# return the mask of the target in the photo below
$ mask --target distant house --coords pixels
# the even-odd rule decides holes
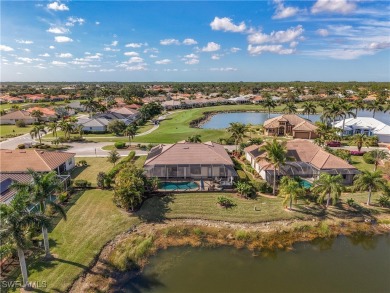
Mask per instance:
[[[24,101],[24,99],[19,97],[15,97],[7,95],[5,95],[0,97],[0,103],[12,103],[10,104],[17,103],[23,103]]]
[[[233,162],[222,145],[211,142],[201,143],[196,143],[180,142],[172,145],[161,144],[151,149],[145,161],[144,168],[148,177],[156,177],[163,179],[221,179],[232,182],[232,179],[237,177]]]
[[[30,149],[28,150],[0,150],[0,203],[9,203],[15,194],[14,190],[10,189],[10,185],[14,182],[21,182],[26,183],[31,180],[31,176],[28,174],[27,169],[32,169],[37,172],[44,173],[54,171],[58,174],[59,178],[63,181],[69,179],[69,175],[60,175],[69,171],[75,166],[75,153],[61,152],[49,152],[40,150]]]
[[[130,121],[134,121],[138,119],[140,116],[140,112],[136,110],[126,106],[122,106],[124,107],[113,108],[108,111],[108,113],[120,114]]]
[[[17,121],[24,121],[25,124],[32,124],[36,122],[37,122],[37,118],[33,117],[30,112],[23,110],[18,110],[6,114],[1,116],[0,117],[0,125],[15,125]]]
[[[33,111],[39,111],[42,113],[42,117],[39,119],[42,121],[52,121],[57,119],[58,118],[56,113],[55,110],[47,108],[37,107],[33,107],[26,110],[27,111],[31,113],[33,113]]]
[[[297,115],[293,114],[285,114],[280,116],[279,116],[266,120],[263,125],[264,129],[265,135],[274,136],[282,136],[289,135],[295,138],[309,139],[313,139],[317,137],[316,131],[317,127],[313,124],[307,120]]]
[[[169,101],[165,101],[161,103],[161,104],[165,110],[169,110],[178,109],[182,107],[182,103],[180,101],[170,100]]]
[[[79,119],[76,124],[82,125],[85,132],[107,132],[107,127],[110,122],[117,120],[123,121],[126,125],[128,125],[134,122],[136,118],[132,117],[128,117],[122,114],[118,113],[110,112],[112,113],[104,113],[98,114],[92,117],[93,118]]]
[[[229,98],[228,100],[233,103],[239,104],[248,103],[250,102],[250,99],[248,97],[244,96],[237,96],[239,97]]]
[[[357,117],[355,118],[349,118],[345,120],[344,129],[343,135],[365,134],[369,136],[377,135],[379,142],[390,143],[390,126],[374,118],[368,117]],[[342,130],[343,126],[343,121],[338,121],[333,124],[333,126]]]
[[[352,185],[354,176],[360,172],[357,169],[342,159],[327,152],[317,145],[309,141],[301,139],[296,139],[287,141],[287,155],[295,160],[283,166],[281,172],[276,171],[277,180],[286,175],[305,178],[312,181],[318,178],[320,173],[328,173],[334,175],[341,174],[345,185]],[[253,145],[244,149],[246,159],[250,162],[251,166],[256,170],[263,179],[270,183],[273,182],[274,170],[273,166],[269,166],[265,159],[266,153],[259,150],[262,145]]]

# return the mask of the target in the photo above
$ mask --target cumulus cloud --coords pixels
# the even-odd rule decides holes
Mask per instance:
[[[201,49],[201,51],[206,52],[211,52],[220,50],[221,46],[218,44],[214,42],[209,42],[206,46]]]
[[[285,48],[281,45],[268,45],[256,46],[252,46],[250,43],[248,46],[248,50],[249,54],[253,55],[257,55],[267,52],[282,55],[286,55],[291,54],[295,52],[295,50],[290,48],[289,49]]]
[[[81,18],[73,17],[73,16],[68,18],[66,23],[64,24],[67,26],[72,27],[76,24],[83,25],[85,23],[85,19]]]
[[[317,31],[316,29],[316,34],[320,36],[325,37],[329,35],[329,31],[326,29],[318,29]]]
[[[53,45],[49,46],[49,49],[55,49],[55,46],[51,46]]]
[[[41,57],[50,57],[50,54],[46,53],[38,55]]]
[[[100,69],[99,72],[113,72],[116,70],[114,69]]]
[[[67,64],[67,63],[59,61],[52,61],[51,64],[57,66],[66,66]]]
[[[124,55],[127,56],[139,56],[139,53],[135,52],[124,52]]]
[[[11,47],[4,45],[0,45],[0,51],[11,52],[9,51],[13,51],[15,50]]]
[[[155,54],[159,53],[159,50],[157,48],[148,48],[146,49],[142,52],[147,53],[157,53]]]
[[[211,26],[212,30],[219,30],[227,32],[243,32],[246,30],[246,26],[244,22],[241,22],[241,23],[237,25],[232,22],[232,19],[231,19],[227,17],[219,18],[220,17],[215,17],[213,21],[210,24],[210,28]]]
[[[138,63],[140,63],[144,61],[143,58],[139,57],[131,57],[128,61],[124,62],[127,64]]]
[[[147,46],[149,44],[145,43],[128,43],[130,44],[126,44],[125,47],[138,48],[139,48],[143,46]]]
[[[28,40],[15,40],[17,43],[22,44],[32,44],[35,42]]]
[[[35,60],[34,59],[23,57],[18,57],[17,59],[26,63],[31,63]]]
[[[189,60],[185,61],[185,64],[192,65],[198,64],[200,62],[199,59],[187,59]]]
[[[68,42],[72,42],[74,41],[70,38],[65,36],[56,36],[55,38],[55,42],[62,43]]]
[[[377,50],[390,48],[390,42],[373,42],[368,45],[369,50],[370,49]]]
[[[160,40],[160,44],[163,45],[180,45],[180,42],[176,39],[162,39],[164,40]]]
[[[111,44],[111,46],[117,46],[119,42],[117,41],[113,41]]]
[[[213,54],[211,57],[212,60],[219,60],[221,56],[218,54]]]
[[[274,2],[276,5],[276,9],[275,13],[272,18],[275,19],[281,19],[290,17],[294,16],[299,12],[299,8],[295,7],[285,7],[284,4],[282,0],[274,0]]]
[[[291,42],[295,40],[297,38],[301,36],[304,31],[303,27],[299,24],[298,26],[290,28],[285,31],[274,31],[270,33],[272,34],[265,34],[261,32],[259,32],[252,34],[248,36],[248,40],[249,44],[253,44],[274,43],[280,43]]]
[[[54,2],[47,4],[47,8],[51,10],[58,11],[69,11],[69,8],[64,4],[60,4],[62,3],[55,1],[57,2]]]
[[[229,50],[233,53],[235,53],[241,50],[242,49],[235,47],[233,47]]]
[[[187,38],[183,40],[183,44],[186,45],[196,45],[197,43],[197,41],[191,38]]]
[[[63,58],[71,58],[74,56],[70,53],[61,53],[56,55],[58,56],[56,57]]]
[[[171,61],[170,59],[164,59],[156,61],[155,60],[155,64],[162,65],[168,64],[172,62]]]
[[[237,68],[229,67],[225,67],[223,68],[211,68],[208,70],[213,71],[237,71]]]
[[[313,6],[310,11],[314,14],[321,13],[332,13],[347,14],[352,12],[357,8],[356,4],[351,1],[347,0],[318,0]]]
[[[151,58],[157,58],[159,56],[152,54],[148,56]]]
[[[69,33],[69,30],[67,28],[59,27],[51,27],[47,30],[46,30],[47,32],[55,34],[64,34]]]
[[[117,49],[109,47],[106,47],[102,50],[110,52],[119,52],[120,50],[121,49]]]
[[[98,21],[95,22],[96,25],[100,25],[100,22]]]

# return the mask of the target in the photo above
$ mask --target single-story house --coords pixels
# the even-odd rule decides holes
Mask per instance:
[[[133,121],[137,120],[140,116],[140,112],[136,110],[129,107],[124,106],[122,107],[114,108],[110,109],[108,113],[119,114],[120,114],[126,118],[127,119]]]
[[[47,108],[37,107],[33,107],[26,110],[32,114],[33,112],[34,111],[39,111],[42,113],[42,117],[39,119],[42,121],[53,121],[58,119],[56,118],[58,118],[56,113],[55,110]]]
[[[357,169],[342,159],[327,152],[317,145],[308,140],[300,139],[295,139],[293,140],[287,141],[287,156],[293,158],[293,160],[281,168],[281,172],[276,171],[276,175],[278,179],[284,175],[295,176],[308,179],[310,181],[317,179],[320,173],[341,174],[345,185],[352,185],[354,176],[360,172]],[[273,183],[274,169],[265,159],[266,153],[260,150],[261,145],[253,145],[244,149],[246,159],[250,162],[251,166],[258,172],[260,176],[268,182]]]
[[[195,180],[203,179],[216,180],[218,179],[231,182],[238,176],[234,168],[234,164],[230,157],[222,145],[211,142],[199,143],[191,143],[182,141],[171,145],[161,144],[151,149],[145,161],[144,168],[148,177],[157,177],[161,179],[190,179]]]
[[[1,116],[0,117],[0,125],[15,125],[17,121],[22,120],[26,124],[32,124],[36,122],[37,122],[37,118],[33,117],[30,112],[23,110],[18,110],[6,114]]]
[[[311,139],[317,138],[316,130],[318,126],[316,126],[307,120],[297,115],[293,114],[286,114],[269,119],[265,121],[263,126],[265,135],[274,136],[280,136],[289,135],[294,138]]]
[[[123,115],[118,113],[100,113],[102,114],[98,114],[91,118],[85,118],[87,119],[82,118],[77,121],[77,124],[82,125],[83,125],[83,131],[90,132],[106,132],[108,124],[113,121],[118,120],[122,121],[127,125],[128,125],[135,121],[130,118],[130,119]]]
[[[379,142],[390,143],[390,126],[374,118],[368,117],[358,117],[354,118],[349,118],[345,120],[344,130],[343,135],[365,134],[368,136],[374,136],[374,135],[378,137]],[[343,126],[343,120],[334,123],[333,126],[342,130]]]
[[[227,99],[230,101],[230,102],[239,104],[248,103],[250,102],[250,99],[248,97],[244,96],[240,96],[236,97]]]
[[[165,101],[161,103],[161,104],[165,110],[167,110],[178,109],[182,107],[182,103],[179,101],[171,100],[167,100],[169,101]]]
[[[14,182],[21,182],[25,183],[31,181],[31,176],[27,173],[27,169],[32,169],[35,171],[44,173],[54,171],[56,172],[61,180],[65,181],[69,179],[69,175],[60,175],[65,172],[69,171],[75,167],[75,153],[63,152],[50,152],[32,149],[27,149],[25,150],[0,150],[0,203],[9,203],[15,194],[15,191],[9,187]]]

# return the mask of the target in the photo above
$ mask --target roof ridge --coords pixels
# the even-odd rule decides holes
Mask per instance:
[[[52,169],[44,159],[41,155],[42,154],[45,152],[41,150],[39,152],[43,152],[42,153],[38,153],[38,151],[39,150],[34,149],[34,150],[37,154],[39,157],[49,169],[51,171]]]
[[[157,158],[162,154],[164,153],[178,143],[174,143],[176,144],[172,144],[171,146],[167,146],[169,147],[165,150],[161,151],[161,153],[155,156],[150,160],[149,161],[145,161],[145,164],[148,164],[153,161]],[[163,147],[164,145],[165,144],[160,144],[157,146],[159,146]],[[149,153],[151,153],[150,151]]]
[[[225,162],[229,163],[231,163],[227,161],[226,158],[225,158],[220,154],[218,152],[217,153],[214,147],[214,143],[212,141],[213,146],[212,146],[214,149],[213,150],[215,154],[216,154],[224,160]],[[222,146],[223,145],[217,144],[224,149],[225,150]],[[211,146],[209,145],[205,145],[209,147]]]

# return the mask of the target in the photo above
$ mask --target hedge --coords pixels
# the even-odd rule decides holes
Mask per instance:
[[[126,148],[126,143],[122,141],[119,141],[114,143],[115,148],[119,149],[123,149]]]
[[[115,166],[107,173],[107,177],[111,178],[111,179],[115,177],[115,176],[125,164],[131,161],[135,156],[135,151],[131,151],[126,158],[125,158],[121,161]]]

